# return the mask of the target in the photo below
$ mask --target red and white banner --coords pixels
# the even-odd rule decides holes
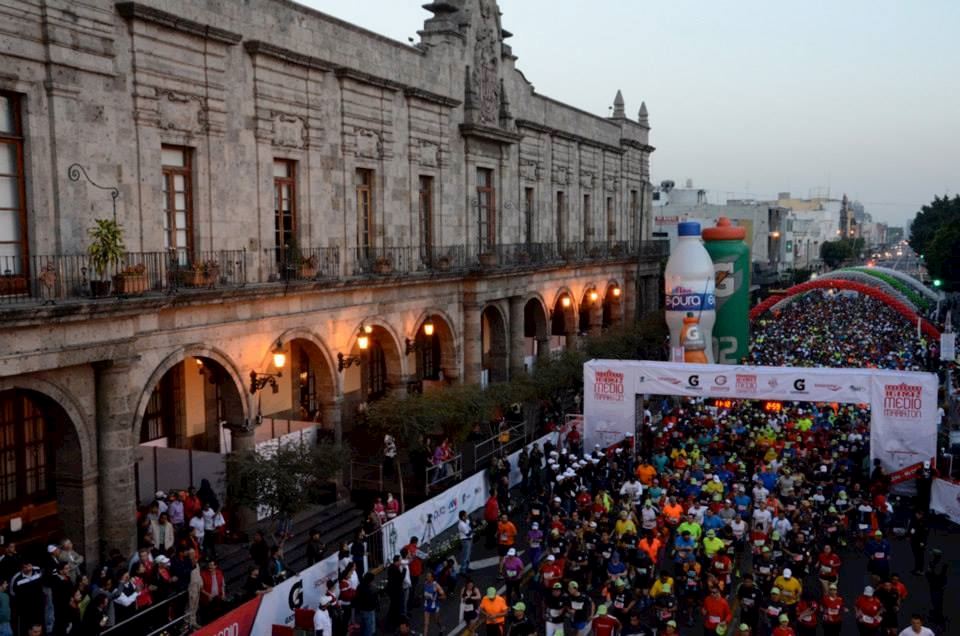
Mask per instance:
[[[931,510],[938,512],[947,516],[955,523],[960,524],[960,483],[938,478],[933,481],[931,496]]]
[[[194,632],[194,636],[249,636],[253,633],[252,628],[260,606],[262,597],[258,597],[248,601],[216,620]]]
[[[587,449],[595,444],[608,445],[618,442],[636,427],[636,395],[676,395],[688,397],[869,404],[871,408],[871,459],[880,458],[886,472],[895,472],[934,457],[936,453],[937,399],[937,377],[930,373],[859,369],[776,367],[692,364],[650,361],[593,360],[584,365],[584,436]]]

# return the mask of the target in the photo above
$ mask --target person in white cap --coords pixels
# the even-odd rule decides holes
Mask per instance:
[[[503,571],[505,580],[506,590],[505,595],[508,603],[512,603],[520,599],[520,588],[524,567],[524,561],[519,557],[515,547],[512,547],[508,550],[503,562]]]
[[[333,624],[328,610],[328,606],[331,600],[329,596],[325,594],[320,597],[318,606],[314,614],[314,628],[316,636],[333,636]]]
[[[802,584],[793,574],[791,568],[785,568],[780,576],[775,579],[774,584],[780,591],[780,599],[788,611],[792,609],[800,599],[803,589]]]

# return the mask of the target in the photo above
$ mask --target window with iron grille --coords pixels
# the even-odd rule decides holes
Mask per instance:
[[[193,256],[193,212],[191,171],[192,167],[192,152],[190,148],[164,145],[161,150],[162,160],[162,188],[164,208],[163,223],[165,249],[176,253],[178,263],[188,264]]]
[[[22,124],[22,96],[12,93],[0,92],[0,276],[26,275],[27,271],[28,246],[27,241],[27,213],[24,168],[24,140]]]

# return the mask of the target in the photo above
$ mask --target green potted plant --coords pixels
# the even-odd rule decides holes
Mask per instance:
[[[373,267],[374,272],[378,274],[390,274],[393,270],[393,260],[388,256],[381,256],[375,259]]]
[[[91,242],[87,249],[91,267],[98,277],[90,280],[91,293],[92,297],[103,297],[110,295],[111,283],[110,278],[104,278],[108,268],[121,263],[125,253],[122,228],[116,221],[109,219],[96,219],[94,227],[88,230]]]
[[[181,279],[184,285],[188,287],[215,287],[219,280],[220,267],[218,261],[210,259],[208,260],[197,261],[181,272]]]

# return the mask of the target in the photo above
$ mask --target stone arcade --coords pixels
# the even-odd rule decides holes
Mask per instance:
[[[68,535],[94,561],[110,547],[129,552],[135,544],[135,506],[152,492],[158,466],[145,464],[153,453],[174,448],[217,456],[279,435],[278,421],[317,422],[332,438],[367,443],[354,420],[364,404],[392,391],[439,390],[450,382],[502,381],[589,333],[657,308],[660,246],[650,242],[649,124],[645,105],[632,120],[618,91],[611,117],[599,117],[538,94],[518,69],[494,0],[433,1],[416,46],[400,43],[285,0],[204,1],[21,0],[0,13],[0,242],[0,453],[0,534],[9,540],[40,542]],[[122,262],[98,273],[86,255],[93,220],[112,218],[112,187],[127,252]],[[276,373],[272,353],[287,357],[276,389],[249,393],[249,373]]]

